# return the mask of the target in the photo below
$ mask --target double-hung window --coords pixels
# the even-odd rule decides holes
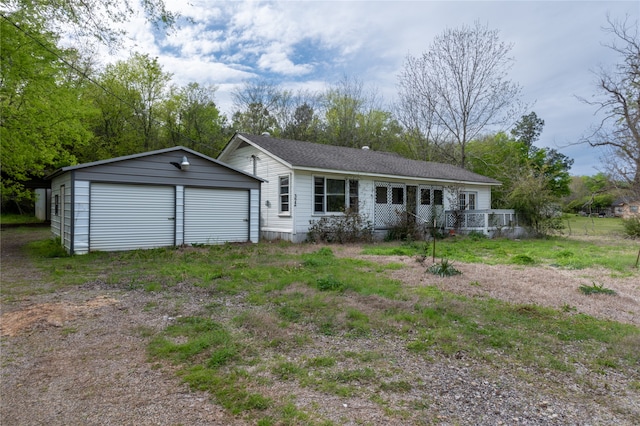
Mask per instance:
[[[350,207],[358,209],[358,180],[353,180],[335,179],[315,176],[314,179],[314,213],[336,213],[343,212],[346,208]]]
[[[477,192],[461,192],[459,195],[459,210],[476,210],[476,204]]]
[[[279,176],[279,213],[284,214],[290,214],[290,175],[285,175],[283,176]]]

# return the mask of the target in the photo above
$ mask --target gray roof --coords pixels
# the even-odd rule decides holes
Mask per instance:
[[[460,182],[481,183],[493,185],[500,185],[499,181],[469,171],[454,165],[408,159],[392,153],[322,144],[286,139],[275,138],[267,135],[252,135],[244,133],[237,133],[238,137],[254,144],[296,168],[310,168],[393,176],[426,179]]]
[[[182,151],[186,153],[200,157],[206,160],[250,177],[257,180],[263,181],[265,180],[256,176],[235,168],[203,154],[188,148],[180,146],[173,147],[140,153],[97,161],[62,167],[45,177],[45,179],[50,180],[55,177],[66,172],[76,170],[107,164],[130,160],[160,154],[177,151]]]

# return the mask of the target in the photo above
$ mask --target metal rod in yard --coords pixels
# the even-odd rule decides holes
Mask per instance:
[[[636,268],[638,268],[640,261],[640,250],[639,248],[638,254],[635,265]]]

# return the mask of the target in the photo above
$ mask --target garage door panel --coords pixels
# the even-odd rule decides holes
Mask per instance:
[[[225,242],[246,242],[249,238],[249,192],[245,190],[230,190],[195,188],[185,188],[185,212],[184,221],[185,243],[190,244],[198,243],[207,244],[217,244]]]
[[[130,250],[142,248],[151,248],[174,245],[175,240],[175,187],[163,186],[150,186],[92,183],[91,188],[90,250],[112,251],[119,250]]]

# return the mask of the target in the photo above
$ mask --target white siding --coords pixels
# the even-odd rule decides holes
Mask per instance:
[[[295,209],[295,236],[292,241],[300,242],[306,240],[307,234],[310,224],[310,220],[318,220],[320,216],[313,216],[313,178],[311,174],[307,172],[295,172],[295,188],[294,197],[296,206]]]
[[[189,244],[199,243],[204,244],[220,244],[226,242],[245,242],[249,240],[249,190],[227,190],[200,188],[185,188],[184,205],[185,216],[184,235],[184,243]]]
[[[254,147],[246,146],[234,151],[229,157],[224,159],[225,163],[240,170],[253,174],[255,160],[255,170],[257,176],[268,181],[262,184],[262,189],[260,210],[261,222],[260,228],[263,233],[274,233],[278,235],[292,235],[294,230],[293,223],[298,211],[300,192],[298,186],[297,178],[288,167],[267,154],[261,152]],[[291,174],[290,188],[291,200],[291,215],[279,214],[279,199],[278,188],[279,176]]]
[[[73,213],[74,217],[73,238],[73,254],[85,254],[89,252],[90,208],[90,183],[87,181],[76,181],[74,185],[73,202]]]
[[[91,183],[90,251],[113,251],[170,246],[175,244],[175,188],[171,186],[158,186]]]
[[[300,242],[305,240],[310,226],[310,221],[318,221],[321,217],[333,214],[315,214],[313,211],[314,206],[313,193],[313,176],[337,179],[350,180],[358,180],[359,212],[368,220],[373,221],[373,181],[368,179],[362,179],[360,176],[328,173],[319,173],[303,172],[297,171],[295,174],[296,189],[295,190],[295,197],[297,201],[297,206],[295,212],[296,219],[294,241]]]
[[[184,244],[184,186],[178,184],[175,189],[175,244],[178,246]]]

